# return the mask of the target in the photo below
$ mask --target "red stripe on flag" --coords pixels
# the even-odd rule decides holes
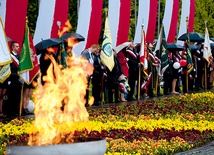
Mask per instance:
[[[178,17],[179,5],[179,0],[173,0],[173,5],[172,14],[171,18],[172,18],[171,20],[169,32],[167,40],[167,43],[171,43],[175,41],[176,32],[177,28]]]
[[[27,9],[28,5],[28,0],[7,0],[6,5],[6,12],[5,23],[5,27],[6,35],[10,37],[13,40],[18,42],[20,46],[20,51],[22,48],[22,43],[24,38],[24,34],[26,22]]]
[[[65,23],[68,19],[68,14],[69,4],[69,0],[63,0],[63,2],[62,4],[62,0],[56,0],[55,5],[55,9],[54,13],[53,22],[51,33],[51,38],[56,38],[60,37],[58,35],[58,28],[59,30],[57,23],[57,21],[60,21],[61,23],[61,27],[65,25]]]
[[[148,19],[149,18],[147,30],[146,35],[146,40],[150,42],[153,42],[154,40],[155,31],[156,27],[156,20],[157,12],[158,4],[158,0],[150,0],[150,6],[149,15]]]
[[[130,6],[131,4],[130,0],[120,0],[120,4],[121,4],[120,8],[119,23],[118,28],[117,39],[116,46],[117,46],[127,41],[128,40],[128,36],[130,23]]]
[[[190,12],[189,17],[188,28],[189,32],[193,32],[194,25],[194,21],[195,9],[195,0],[190,0]]]
[[[98,44],[99,39],[100,35],[101,28],[102,24],[102,9],[103,1],[99,0],[92,0],[92,6],[91,6],[92,8],[90,21],[90,25],[89,25],[87,41],[85,48],[89,48],[92,44]]]
[[[39,72],[40,68],[39,69],[38,59],[35,48],[33,42],[32,36],[29,34],[30,49],[31,47],[33,54],[32,52],[32,56],[31,54],[33,65],[33,69],[29,71],[29,77],[31,83],[32,81],[36,76]]]

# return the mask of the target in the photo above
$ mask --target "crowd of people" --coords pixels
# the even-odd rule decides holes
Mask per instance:
[[[114,50],[114,62],[115,64],[113,70],[111,71],[105,66],[101,63],[100,58],[100,49],[99,45],[93,45],[88,49],[82,52],[82,56],[90,62],[94,67],[94,71],[92,76],[88,77],[88,87],[91,80],[92,88],[92,95],[95,100],[94,105],[99,106],[101,102],[108,103],[114,103],[127,101],[131,101],[148,97],[153,98],[151,97],[173,94],[177,95],[181,93],[186,93],[199,91],[205,89],[205,78],[207,78],[207,89],[212,88],[213,78],[213,71],[214,63],[212,55],[209,64],[203,57],[203,44],[199,42],[195,45],[198,49],[191,50],[191,58],[193,63],[189,64],[187,61],[187,49],[180,50],[176,50],[168,51],[167,53],[168,61],[167,59],[168,66],[165,70],[161,76],[159,70],[161,66],[160,56],[158,59],[158,54],[153,51],[153,44],[147,41],[148,69],[143,68],[146,67],[140,61],[140,44],[131,44],[119,51]],[[146,83],[146,87],[140,87],[145,83]],[[163,91],[160,91],[162,87]],[[86,99],[89,97],[87,95]],[[213,49],[212,52],[214,54]]]
[[[81,52],[81,57],[87,60],[94,67],[93,74],[89,76],[87,74],[88,86],[85,98],[87,107],[89,104],[88,102],[90,94],[90,86],[92,86],[92,95],[94,98],[93,106],[99,106],[102,102],[107,103],[114,103],[137,100],[146,97],[152,97],[173,94],[187,93],[190,91],[198,91],[205,88],[205,76],[207,79],[207,89],[211,88],[213,83],[214,61],[212,56],[209,63],[203,59],[203,43],[197,43],[197,49],[191,52],[191,57],[193,63],[191,67],[187,62],[187,55],[185,50],[183,51],[176,50],[168,52],[167,56],[168,60],[167,59],[168,66],[161,76],[159,70],[161,66],[160,55],[153,52],[153,45],[147,41],[146,46],[148,68],[145,68],[145,64],[140,63],[140,44],[131,43],[119,51],[113,49],[114,59],[114,67],[110,72],[109,68],[102,64],[100,56],[101,52],[101,48],[98,44],[94,44],[89,48]],[[20,108],[23,115],[29,115],[33,114],[28,109],[28,104],[32,93],[32,89],[36,86],[37,76],[30,84],[26,84],[20,77],[18,74],[19,60],[19,44],[13,40],[10,44],[11,48],[11,56],[14,61],[10,64],[11,72],[10,77],[2,83],[0,83],[0,118],[5,117],[5,115],[12,116],[17,116],[20,112]],[[41,85],[45,84],[43,77],[47,74],[47,70],[53,59],[57,60],[56,54],[48,48],[41,54],[40,61]],[[160,82],[164,82],[163,87],[163,93],[161,90]],[[72,57],[72,53],[68,56]],[[180,62],[184,60],[184,64]],[[143,87],[141,86],[146,83]],[[213,49],[212,52],[214,54]]]

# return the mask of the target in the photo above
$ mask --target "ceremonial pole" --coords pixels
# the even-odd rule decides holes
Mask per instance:
[[[205,86],[204,84],[205,90],[207,90],[207,63],[208,62],[204,61],[204,82]],[[205,29],[207,26],[207,21],[205,21]]]
[[[139,69],[138,82],[138,101],[140,98],[140,94],[141,90],[140,85],[141,87],[141,69],[140,58],[139,61]],[[143,32],[144,34],[143,30],[144,26],[144,22],[143,20],[141,27],[142,25],[142,29],[141,40],[141,46],[140,44],[141,48],[139,49],[142,49],[142,45],[144,43],[142,42],[144,38],[142,37],[144,37]],[[141,50],[141,52],[142,52],[142,51]]]
[[[188,74],[188,69],[187,67],[186,78],[186,90],[188,93],[188,78],[189,72]],[[189,21],[187,16],[186,18],[186,26],[187,30],[188,30],[188,21]],[[186,34],[186,35],[188,35],[190,34],[187,34],[189,32],[187,31]],[[187,44],[187,43],[186,42],[186,44]],[[186,50],[187,50],[187,49],[186,48]],[[188,57],[187,58],[188,60]]]

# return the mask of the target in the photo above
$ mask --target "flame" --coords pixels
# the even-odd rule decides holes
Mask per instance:
[[[66,32],[67,32],[72,29],[72,25],[71,25],[69,20],[68,19],[65,23],[65,26],[60,30],[59,28],[58,33],[59,38]]]
[[[87,80],[86,75],[91,75],[93,71],[93,66],[89,64],[87,60],[83,59],[74,56],[66,58],[70,61],[67,61],[69,67],[62,70],[60,68],[52,56],[49,56],[52,62],[48,69],[47,74],[44,79],[46,83],[43,87],[40,83],[33,95],[35,99],[35,119],[34,124],[39,132],[35,137],[31,136],[29,139],[28,145],[47,145],[56,143],[60,141],[59,131],[60,129],[55,124],[63,124],[61,123],[70,124],[73,122],[87,121],[89,116],[89,115],[85,106],[85,97],[87,86]]]

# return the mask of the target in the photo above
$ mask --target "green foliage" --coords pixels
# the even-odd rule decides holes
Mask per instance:
[[[36,0],[37,1],[31,0],[29,0],[28,3],[27,18],[28,16],[28,24],[31,34],[33,35],[35,31],[36,23],[38,15],[38,1]]]
[[[194,31],[197,32],[204,34],[205,32],[205,21],[207,21],[207,29],[208,27],[210,37],[214,37],[214,6],[213,0],[205,0],[207,1],[201,0],[196,0],[195,11],[196,9],[195,14],[194,27]]]
[[[70,22],[72,26],[72,27],[71,31],[74,32],[76,31],[78,19],[78,12],[77,14],[78,10],[78,6],[77,8],[78,5],[77,0],[69,0],[69,8],[68,17]]]

